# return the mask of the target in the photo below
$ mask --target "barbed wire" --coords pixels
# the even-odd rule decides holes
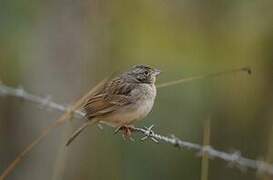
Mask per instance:
[[[69,106],[67,106],[61,105],[53,101],[52,100],[51,96],[43,97],[31,94],[26,91],[21,87],[15,88],[10,87],[5,85],[0,82],[0,96],[11,96],[15,97],[38,104],[42,107],[46,107],[59,112],[66,112],[70,111],[70,110]],[[76,111],[74,112],[73,113],[75,118],[80,118],[84,117],[85,113],[80,111]]]
[[[143,134],[145,136],[140,140],[144,141],[149,139],[156,143],[165,142],[163,143],[169,144],[176,148],[188,150],[196,152],[201,156],[205,154],[212,158],[217,158],[226,161],[230,167],[235,167],[241,170],[253,169],[259,174],[264,174],[273,175],[273,165],[263,161],[247,158],[241,155],[240,151],[235,151],[231,153],[224,152],[216,149],[209,145],[205,146],[198,144],[182,140],[174,135],[168,136],[164,136],[154,132],[153,127],[155,126],[151,125],[153,126],[141,128],[133,127],[133,131]],[[31,94],[26,91],[21,87],[17,88],[13,88],[0,83],[0,96],[11,96],[35,103],[48,108],[61,112],[68,112],[72,110],[68,107],[64,106],[55,102],[49,97],[43,97]],[[80,111],[73,111],[73,117],[82,119],[86,115]]]
[[[199,156],[202,156],[206,154],[211,158],[216,158],[221,159],[227,162],[228,162],[229,167],[236,167],[240,169],[245,171],[248,169],[252,169],[256,170],[258,174],[266,174],[273,175],[273,165],[270,164],[260,160],[255,160],[244,157],[241,155],[240,151],[234,151],[233,153],[229,153],[218,150],[209,145],[203,146],[199,144],[193,143],[186,141],[182,140],[174,135],[169,136],[171,137],[161,135],[154,132],[153,129],[153,125],[149,126],[151,127],[139,128],[132,128],[133,130],[141,133],[145,135],[144,136],[141,140],[145,140],[150,139],[154,142],[157,143],[160,141],[170,144],[177,148],[189,150],[196,151]]]

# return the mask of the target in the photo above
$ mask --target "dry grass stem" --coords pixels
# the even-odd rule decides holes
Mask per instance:
[[[251,74],[252,72],[250,68],[248,67],[244,67],[242,68],[238,68],[230,70],[215,73],[211,73],[206,75],[201,75],[189,77],[183,78],[177,80],[171,81],[157,85],[157,88],[162,88],[171,86],[183,83],[190,82],[195,80],[199,80],[202,79],[218,77],[224,75],[237,73],[241,72]]]

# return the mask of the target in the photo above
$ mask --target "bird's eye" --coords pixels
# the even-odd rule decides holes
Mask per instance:
[[[150,73],[146,70],[145,72],[144,70],[144,74],[147,75]]]

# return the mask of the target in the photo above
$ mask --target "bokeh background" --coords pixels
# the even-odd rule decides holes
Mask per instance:
[[[0,0],[0,80],[5,84],[15,87],[22,87],[32,93],[46,97],[49,96],[55,101],[65,105],[71,104],[103,78],[116,71],[121,71],[135,64],[149,64],[160,68],[163,72],[157,83],[161,83],[189,76],[221,71],[246,66],[252,67],[253,75],[237,74],[202,80],[160,89],[153,111],[139,126],[155,124],[155,130],[166,135],[175,134],[185,140],[203,144],[205,122],[210,118],[210,145],[227,152],[238,150],[245,156],[255,159],[262,159],[271,163],[273,159],[273,23],[273,0],[221,0],[217,1],[209,0],[117,0],[113,1],[97,0],[74,1],[70,0],[45,1],[29,0]],[[113,134],[113,129],[107,127],[102,131],[94,127],[90,128],[68,148],[64,148],[64,142],[73,130],[81,124],[80,120],[73,120],[54,130],[34,149],[9,177],[10,180],[51,180],[121,179],[125,180],[154,179],[183,179],[192,180],[201,179],[201,160],[195,153],[185,150],[178,150],[167,145],[160,145],[150,142],[140,143],[138,135],[135,142],[124,142],[120,136]],[[62,114],[43,107],[11,97],[0,97],[0,171],[2,172],[21,150],[35,138],[44,127]],[[242,172],[237,169],[228,167],[227,163],[217,159],[209,161],[207,180],[238,180],[271,179],[252,171]]]

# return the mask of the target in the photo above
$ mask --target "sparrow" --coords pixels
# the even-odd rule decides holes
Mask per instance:
[[[132,124],[145,118],[151,111],[153,107],[157,92],[155,84],[157,76],[160,74],[160,70],[151,67],[147,65],[135,65],[127,71],[120,74],[112,79],[105,82],[97,92],[93,93],[86,101],[82,108],[86,118],[86,122],[78,129],[71,135],[66,144],[66,146],[70,145],[73,140],[91,124],[100,123],[106,124],[115,128],[119,131],[119,130],[123,130],[125,136],[130,136],[132,129]]]

